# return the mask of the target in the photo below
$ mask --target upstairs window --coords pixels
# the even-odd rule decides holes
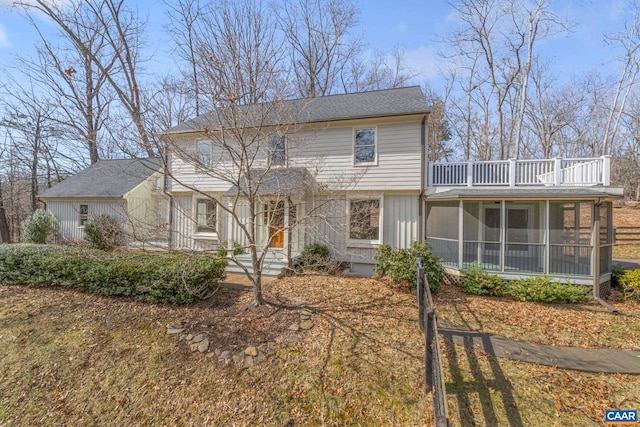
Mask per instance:
[[[89,215],[88,204],[80,204],[79,207],[79,218],[78,220],[79,226],[84,226],[88,221]]]
[[[196,232],[201,233],[212,233],[216,231],[216,221],[217,207],[215,201],[208,199],[196,199]]]
[[[269,154],[269,165],[286,165],[286,141],[285,136],[274,135],[269,137],[269,145],[268,150]]]
[[[379,243],[380,239],[381,209],[381,199],[349,200],[349,239],[353,241],[359,241],[369,243]]]
[[[354,129],[354,165],[370,165],[375,164],[377,159],[376,138],[376,128],[368,128],[364,129]]]
[[[197,161],[199,166],[207,167],[211,167],[211,145],[210,141],[197,141]]]

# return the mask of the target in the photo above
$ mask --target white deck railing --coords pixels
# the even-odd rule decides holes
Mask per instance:
[[[610,185],[610,156],[589,158],[524,160],[483,161],[455,162],[429,162],[428,173],[428,186],[577,186]]]

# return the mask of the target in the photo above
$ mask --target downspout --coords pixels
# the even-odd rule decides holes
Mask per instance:
[[[174,249],[173,235],[174,233],[174,217],[173,219],[174,211],[174,199],[172,194],[169,190],[169,181],[170,177],[169,164],[169,153],[165,142],[164,148],[163,159],[163,190],[164,194],[168,197],[168,224],[167,249],[170,251]]]
[[[424,200],[423,200],[425,193],[425,163],[427,158],[426,153],[426,121],[428,114],[428,112],[423,115],[421,126],[421,142],[420,165],[420,191],[418,205],[418,242],[422,242],[424,239],[424,234],[423,230],[424,226],[423,222],[424,212]]]

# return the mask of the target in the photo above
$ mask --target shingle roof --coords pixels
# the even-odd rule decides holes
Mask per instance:
[[[70,177],[39,194],[39,198],[72,198],[89,197],[106,198],[121,197],[134,188],[162,167],[162,162],[160,158],[150,158],[146,159],[134,159],[102,160]]]
[[[165,132],[171,134],[201,131],[220,128],[222,123],[229,127],[229,123],[239,122],[241,127],[271,126],[281,124],[295,124],[334,121],[363,118],[381,117],[414,114],[422,114],[428,111],[426,99],[419,86],[319,97],[315,98],[288,100],[277,103],[256,104],[242,107],[236,107],[232,112],[229,108],[213,111],[178,125]]]
[[[255,169],[251,170],[253,186],[252,186],[254,194],[258,196],[287,196],[296,198],[302,196],[307,192],[317,190],[319,185],[307,169],[301,168],[289,168]],[[247,184],[244,176],[240,181],[240,195],[247,195]],[[233,185],[223,196],[232,197],[238,195],[238,187]]]
[[[485,188],[481,189],[475,188],[466,188],[452,189],[426,195],[426,198],[430,200],[437,199],[456,199],[467,198],[490,199],[513,198],[542,198],[570,200],[576,198],[622,197],[621,189],[612,187],[542,187],[538,188],[524,187],[517,187],[515,188]]]

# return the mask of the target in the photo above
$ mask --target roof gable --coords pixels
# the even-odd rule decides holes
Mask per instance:
[[[162,168],[162,162],[160,158],[149,158],[147,159],[131,159],[103,160],[96,163],[59,183],[39,194],[39,198],[120,198]]]

